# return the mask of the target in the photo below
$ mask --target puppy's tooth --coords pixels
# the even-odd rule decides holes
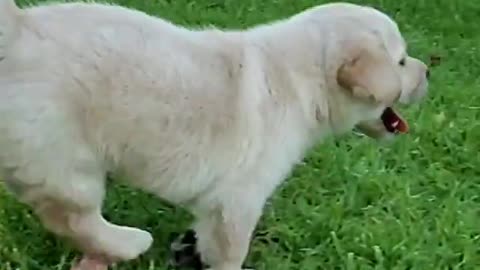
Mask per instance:
[[[393,122],[391,126],[394,128],[397,128],[398,124],[399,126],[399,121],[398,120],[394,122],[394,124]]]

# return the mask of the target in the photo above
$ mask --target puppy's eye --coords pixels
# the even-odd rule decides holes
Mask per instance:
[[[407,59],[403,58],[399,61],[399,65],[401,66],[405,66],[406,62],[406,60]]]

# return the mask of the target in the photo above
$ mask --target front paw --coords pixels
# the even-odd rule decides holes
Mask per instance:
[[[202,261],[200,253],[198,252],[197,243],[197,235],[195,231],[189,228],[185,233],[181,234],[172,234],[171,237],[169,249],[170,249],[169,268],[178,269],[208,270],[217,270],[215,269],[211,269],[210,266]],[[255,269],[245,265],[243,265],[241,270],[255,270]]]

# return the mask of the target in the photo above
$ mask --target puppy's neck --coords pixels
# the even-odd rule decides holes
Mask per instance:
[[[265,71],[266,80],[277,84],[275,85],[269,84],[270,91],[275,92],[286,106],[300,110],[308,128],[312,130],[314,134],[330,132],[330,118],[329,113],[327,76],[325,59],[322,58],[325,43],[318,40],[318,33],[313,34],[308,28],[302,27],[295,21],[285,20],[269,25],[264,25],[251,29],[245,33],[246,46],[254,48],[258,54]]]

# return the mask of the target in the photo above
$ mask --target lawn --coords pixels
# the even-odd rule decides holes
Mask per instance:
[[[404,111],[413,131],[389,144],[379,144],[372,140],[351,135],[326,141],[314,149],[270,201],[253,242],[248,262],[259,270],[373,269],[380,270],[414,270],[480,269],[480,37],[480,2],[471,0],[356,0],[380,8],[396,19],[409,43],[410,53],[428,63],[433,62],[431,87],[428,101]],[[68,269],[70,260],[76,255],[69,245],[45,231],[27,207],[20,204],[0,187],[0,270]],[[187,25],[213,24],[222,27],[243,27],[287,16],[324,1],[300,0],[115,0],[120,4],[135,8]],[[152,197],[126,187],[111,185],[105,209],[106,217],[115,222],[142,227],[152,232],[156,239],[154,247],[138,261],[119,265],[115,269],[127,270],[142,269],[164,270],[167,254],[168,234],[187,228],[191,218],[185,211],[173,208]]]

